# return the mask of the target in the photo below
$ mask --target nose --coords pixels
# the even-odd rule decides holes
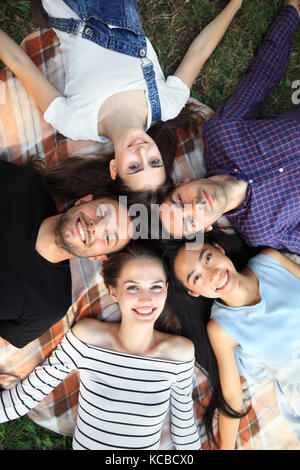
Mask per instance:
[[[145,164],[145,161],[147,153],[147,149],[145,145],[141,144],[136,146],[132,149],[137,156],[143,161],[143,164]]]
[[[194,206],[195,205],[203,205],[207,202],[206,201],[203,195],[202,196],[196,195],[193,201]]]
[[[96,220],[90,219],[89,221],[88,230],[91,236],[92,236],[95,238],[99,238],[103,237],[100,235],[103,233],[103,229],[105,232],[105,226],[100,223],[100,217],[98,222],[98,220]]]
[[[152,296],[148,289],[143,289],[139,296],[139,303],[144,306],[150,306],[152,303]]]
[[[221,282],[224,271],[220,268],[212,268],[211,279],[211,286],[214,290],[219,287],[219,286]]]

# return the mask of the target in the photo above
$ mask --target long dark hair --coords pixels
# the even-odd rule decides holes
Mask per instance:
[[[166,173],[167,175],[171,174],[178,146],[179,138],[179,132],[185,131],[187,133],[191,135],[199,135],[202,131],[202,127],[206,119],[200,104],[195,104],[191,102],[185,106],[177,117],[173,119],[164,122],[158,121],[152,126],[148,130],[147,132],[157,145],[162,156]]]
[[[201,112],[201,107],[196,109],[194,103],[189,103],[176,118],[165,122],[158,121],[147,131],[156,143],[161,153],[166,173],[166,180],[161,186],[154,190],[145,190],[135,191],[129,188],[119,176],[114,180],[110,179],[109,164],[114,155],[73,155],[61,161],[51,168],[47,168],[46,164],[42,159],[36,158],[27,163],[40,174],[46,188],[55,199],[63,202],[77,199],[88,194],[94,194],[95,198],[99,188],[107,188],[106,192],[120,196],[127,196],[129,205],[137,203],[144,204],[149,207],[153,203],[161,203],[173,188],[173,183],[171,175],[179,141],[177,131],[182,130],[195,134],[199,134],[205,119]]]
[[[132,191],[118,176],[115,181],[111,179],[109,172],[109,160],[101,156],[91,155],[85,157],[78,155],[74,155],[60,162],[50,169],[45,168],[40,173],[44,184],[47,190],[57,199],[70,201],[81,197],[88,194],[93,194],[95,198],[98,192],[102,192],[104,187],[107,194],[119,196],[126,196],[128,205],[139,203],[148,206],[152,203],[160,203],[166,196],[173,186],[172,181],[168,180],[164,185],[156,190],[150,190]]]
[[[211,397],[208,405],[205,410],[203,421],[208,439],[210,440],[217,446],[213,431],[213,418],[216,409],[219,409],[227,415],[234,418],[240,418],[246,414],[249,410],[244,413],[238,413],[227,403],[223,396],[219,376],[217,361],[209,340],[206,327],[211,315],[212,299],[201,297],[193,297],[188,294],[186,289],[176,277],[174,269],[174,262],[180,248],[184,246],[184,242],[178,243],[175,242],[164,248],[163,257],[169,276],[172,281],[169,285],[168,296],[167,300],[174,313],[178,316],[182,330],[182,334],[192,340],[195,346],[195,352],[196,360],[208,379],[210,387]],[[239,236],[234,233],[227,233],[215,227],[214,230],[205,234],[204,239],[204,243],[213,245],[217,243],[225,249],[226,254],[231,260],[238,271],[244,268],[251,257],[256,254],[259,250],[250,248],[243,242]]]

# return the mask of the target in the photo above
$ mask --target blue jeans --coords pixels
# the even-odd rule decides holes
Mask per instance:
[[[138,11],[137,0],[63,0],[72,10],[76,12],[80,19],[49,17],[49,25],[53,28],[67,32],[75,35],[79,34],[84,38],[92,41],[105,48],[119,52],[128,55],[140,58],[144,76],[147,86],[149,99],[152,112],[152,120],[159,120],[161,116],[160,102],[155,78],[155,74],[152,63],[147,57],[147,45],[146,40]]]

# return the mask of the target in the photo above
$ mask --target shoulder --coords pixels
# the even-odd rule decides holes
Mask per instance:
[[[105,323],[93,318],[84,318],[74,325],[72,329],[72,333],[79,339],[84,342],[94,345],[97,343],[101,342],[101,337],[105,334],[107,329]]]
[[[283,255],[278,251],[272,248],[266,248],[262,250],[261,253],[274,259],[280,262],[281,259],[284,258],[284,255]]]
[[[30,182],[33,180],[40,182],[40,178],[29,166],[16,164],[6,161],[0,160],[1,178],[6,180],[17,179],[23,178],[24,182],[28,180]]]
[[[235,340],[216,322],[214,320],[210,320],[207,325],[207,331],[209,339],[212,345],[213,349],[215,349],[215,347],[222,349],[226,347],[232,347],[236,345],[237,344]]]
[[[278,262],[282,267],[297,278],[300,279],[300,264],[299,264],[291,259],[281,252],[271,248],[267,248],[262,251],[262,253]]]
[[[175,335],[171,334],[165,334],[165,337],[163,338],[162,351],[163,355],[167,360],[178,361],[189,361],[193,360],[195,355],[195,351],[194,344],[189,339],[182,336]]]
[[[283,266],[285,268],[289,271],[288,267],[291,261],[285,255],[278,251],[272,248],[267,248],[263,250],[262,251],[261,253],[273,259]]]

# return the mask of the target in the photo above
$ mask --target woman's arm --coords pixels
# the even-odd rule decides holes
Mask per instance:
[[[78,352],[73,347],[71,342],[65,337],[44,364],[38,367],[25,379],[11,389],[0,392],[0,423],[16,419],[26,414],[34,408],[64,380],[71,371],[77,368],[74,358],[77,360]]]
[[[201,450],[201,443],[194,415],[193,399],[192,397],[193,387],[194,359],[188,361],[178,365],[178,371],[176,375],[176,380],[172,383],[170,395],[171,421],[171,436],[176,450]]]
[[[297,278],[300,279],[300,265],[296,263],[282,253],[274,249],[270,248],[267,248],[262,251],[262,253],[274,259],[283,266],[283,267]]]
[[[43,113],[44,113],[54,99],[62,95],[43,75],[24,50],[11,39],[4,31],[0,30],[0,58],[5,64],[21,81],[26,89]]]
[[[242,0],[231,0],[221,13],[210,23],[204,28],[191,44],[188,50],[174,75],[178,77],[191,89],[192,86],[206,60],[208,59],[223,37],[230,23],[242,4]]]
[[[208,336],[216,357],[218,365],[221,387],[224,399],[231,407],[235,412],[241,412],[243,405],[243,399],[241,383],[234,353],[234,348],[237,343],[214,321],[210,320],[207,326]],[[236,439],[238,432],[240,419],[232,418],[219,411],[219,418],[220,450],[234,450]]]

